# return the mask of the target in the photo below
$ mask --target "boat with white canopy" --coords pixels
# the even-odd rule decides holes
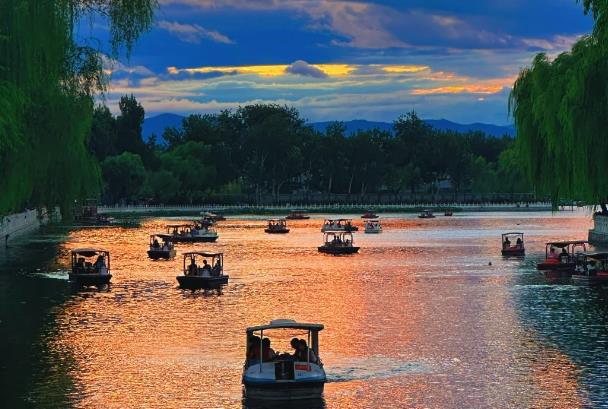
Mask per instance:
[[[269,219],[267,227],[265,230],[266,233],[273,234],[284,234],[289,233],[290,229],[287,226],[287,222],[285,218],[276,218],[272,219]]]
[[[358,231],[358,227],[352,224],[352,219],[347,219],[341,218],[343,219],[325,219],[324,223],[321,229],[321,232],[334,231],[342,231],[349,232]]]
[[[166,234],[151,234],[149,239],[150,241],[149,245],[149,249],[147,252],[149,258],[154,260],[163,259],[168,260],[173,258],[176,256],[176,252],[173,241],[171,236]],[[160,243],[162,240],[162,244]]]
[[[246,329],[247,341],[247,355],[243,370],[242,382],[244,386],[244,393],[247,398],[252,399],[285,400],[321,398],[327,378],[322,362],[319,356],[319,332],[325,327],[321,324],[309,323],[301,323],[288,319],[276,319],[265,325],[250,327]],[[293,352],[276,353],[270,345],[282,345]],[[301,339],[296,336],[303,336]]]
[[[69,274],[69,280],[74,283],[83,287],[92,286],[101,286],[109,284],[112,277],[110,270],[110,255],[109,251],[92,248],[79,248],[71,251],[71,271]]]
[[[366,220],[365,223],[365,228],[364,233],[369,234],[377,234],[382,233],[382,228],[380,220],[376,219],[372,220]]]
[[[328,231],[324,233],[324,244],[318,247],[318,251],[324,253],[336,255],[345,254],[352,254],[357,253],[360,248],[353,245],[353,234],[350,232],[336,231]]]
[[[167,233],[171,238],[173,242],[215,242],[219,236],[217,232],[213,226],[207,226],[199,221],[194,221],[190,223],[174,224],[166,225]]]
[[[177,276],[176,278],[181,288],[192,290],[217,288],[228,283],[229,276],[223,273],[223,253],[199,252],[189,252],[183,254],[183,275]]]

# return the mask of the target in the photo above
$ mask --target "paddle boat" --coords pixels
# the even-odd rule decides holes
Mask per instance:
[[[453,210],[450,208],[444,210],[444,216],[449,217],[453,216]]]
[[[546,256],[544,261],[537,264],[537,269],[543,271],[541,270],[557,271],[570,274],[573,273],[576,267],[576,261],[577,253],[585,253],[587,250],[588,241],[578,240],[576,241],[559,241],[546,243]],[[558,253],[557,249],[562,250]]]
[[[368,209],[361,217],[361,218],[366,219],[373,219],[378,218],[378,216],[372,209]]]
[[[170,235],[162,234],[151,234],[150,237],[149,250],[147,251],[148,257],[154,260],[163,259],[168,260],[174,258],[176,255],[176,251],[174,247],[174,244]],[[160,241],[163,241],[161,246]]]
[[[435,215],[434,215],[432,210],[430,209],[425,209],[419,214],[418,218],[425,219],[435,218]]]
[[[369,220],[365,221],[365,228],[364,232],[367,234],[375,234],[382,233],[382,227],[380,222],[381,221],[377,219],[375,220]]]
[[[597,252],[595,253],[578,253],[576,259],[576,267],[571,277],[573,284],[584,285],[597,285],[605,283],[608,283],[608,252]]]
[[[92,286],[98,286],[108,285],[112,277],[110,270],[110,253],[105,250],[101,250],[93,248],[79,248],[71,251],[71,271],[69,274],[69,280],[74,283],[83,287]]]
[[[325,219],[324,223],[321,229],[321,232],[332,231],[344,231],[349,232],[358,231],[358,227],[352,224],[352,219]]]
[[[290,229],[287,226],[287,222],[285,218],[277,218],[273,219],[269,219],[267,228],[265,230],[266,233],[273,234],[284,234],[289,233]]]
[[[166,226],[167,230],[167,235],[171,237],[171,239],[174,243],[183,242],[215,242],[219,237],[213,226],[205,226],[199,220],[194,222],[185,224],[171,224]]]
[[[502,249],[501,251],[503,256],[521,256],[525,255],[524,238],[524,233],[516,232],[510,232],[502,234]]]
[[[324,253],[337,255],[342,254],[353,254],[358,252],[360,248],[353,246],[353,235],[351,232],[337,231],[328,231],[324,233],[324,244],[318,247],[318,251]]]
[[[272,320],[268,325],[250,327],[246,329],[247,343],[246,359],[243,369],[242,382],[244,386],[244,394],[247,399],[276,400],[318,399],[322,397],[325,383],[327,379],[322,362],[319,357],[319,332],[325,327],[321,324],[301,323],[287,319]],[[267,336],[269,333],[274,334],[278,332],[280,342],[285,342],[288,349],[293,349],[293,355],[287,352],[276,354],[269,345],[275,345]],[[306,339],[291,338],[291,342],[287,343],[287,339],[302,332],[306,332]]]
[[[286,216],[286,219],[293,220],[301,220],[310,219],[310,216],[306,214],[307,213],[303,210],[292,210],[288,216]]]
[[[223,269],[223,253],[197,252],[188,252],[183,255],[183,275],[177,276],[176,278],[179,284],[180,288],[192,290],[217,288],[228,283],[229,276],[224,274]],[[202,258],[203,260],[198,264],[196,262]]]
[[[227,220],[223,214],[211,212],[209,211],[205,211],[200,213],[203,219],[207,219],[212,220],[215,224],[215,222]]]
[[[81,225],[92,226],[109,226],[114,222],[114,218],[104,215],[98,214],[98,203],[97,199],[85,199],[81,204],[76,203],[74,210],[74,221]]]

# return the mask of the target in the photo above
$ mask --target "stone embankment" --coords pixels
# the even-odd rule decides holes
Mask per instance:
[[[0,216],[0,247],[8,246],[10,242],[18,238],[38,230],[41,226],[53,221],[58,221],[61,219],[60,212],[58,208],[49,213],[45,207],[39,210],[27,210],[23,212],[4,216]]]

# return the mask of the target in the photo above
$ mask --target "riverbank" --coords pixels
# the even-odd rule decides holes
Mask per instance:
[[[41,209],[27,210],[23,212],[7,215],[0,218],[0,246],[8,246],[11,241],[31,233],[37,230],[42,226],[52,222],[57,222],[61,221],[61,214],[58,207],[49,212],[45,207]]]
[[[438,213],[450,208],[453,212],[501,212],[510,211],[514,212],[531,211],[552,211],[552,205],[547,202],[539,202],[526,204],[506,203],[488,203],[484,204],[474,203],[435,204],[428,203],[414,204],[368,205],[355,204],[349,205],[342,204],[328,205],[329,204],[263,206],[253,205],[173,205],[169,206],[161,205],[119,206],[98,206],[98,213],[109,215],[131,215],[160,216],[197,215],[204,211],[220,212],[226,215],[248,214],[271,215],[282,215],[287,214],[293,209],[300,209],[312,214],[323,214],[327,213],[344,214],[355,214],[362,213],[371,208],[377,213],[418,213],[425,209],[431,209]]]

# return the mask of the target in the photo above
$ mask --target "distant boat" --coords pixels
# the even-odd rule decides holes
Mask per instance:
[[[350,232],[357,231],[360,229],[352,224],[352,219],[326,219],[321,229],[321,232],[332,231],[343,231]]]
[[[290,229],[288,228],[287,227],[287,222],[285,218],[276,218],[274,219],[269,219],[267,228],[265,230],[266,233],[273,234],[284,234],[289,233]]]
[[[307,213],[303,210],[292,210],[288,216],[286,216],[286,219],[295,220],[301,220],[310,219],[310,216],[306,214]]]
[[[322,362],[319,357],[319,332],[325,327],[321,324],[301,323],[286,319],[272,320],[269,324],[246,328],[247,342],[246,360],[244,365],[242,379],[245,397],[249,399],[274,400],[288,400],[317,399],[321,398],[327,378]],[[299,350],[294,349],[293,355],[286,353],[271,357],[270,349],[264,349],[265,335],[280,332],[282,336],[278,339],[283,342],[290,337],[282,335],[290,330],[300,333],[306,331],[306,339],[296,339],[289,344],[293,347],[293,342],[300,342]]]
[[[373,210],[369,209],[361,216],[361,218],[368,219],[373,219],[378,218],[378,216]]]
[[[193,221],[192,223],[172,224],[166,225],[167,233],[171,238],[172,241],[176,243],[183,242],[215,242],[219,236],[213,226],[205,225],[199,221]]]
[[[174,258],[176,255],[176,250],[175,250],[171,235],[163,234],[151,234],[150,237],[149,250],[147,251],[148,257],[154,260],[163,259],[168,260]],[[159,239],[162,241],[162,245],[160,244]]]
[[[424,209],[420,214],[418,217],[418,218],[425,219],[435,218],[435,215],[434,215],[432,210],[428,209]]]
[[[367,234],[377,234],[382,232],[382,227],[380,221],[380,220],[375,219],[377,220],[369,220],[365,221],[365,228],[364,232]]]

